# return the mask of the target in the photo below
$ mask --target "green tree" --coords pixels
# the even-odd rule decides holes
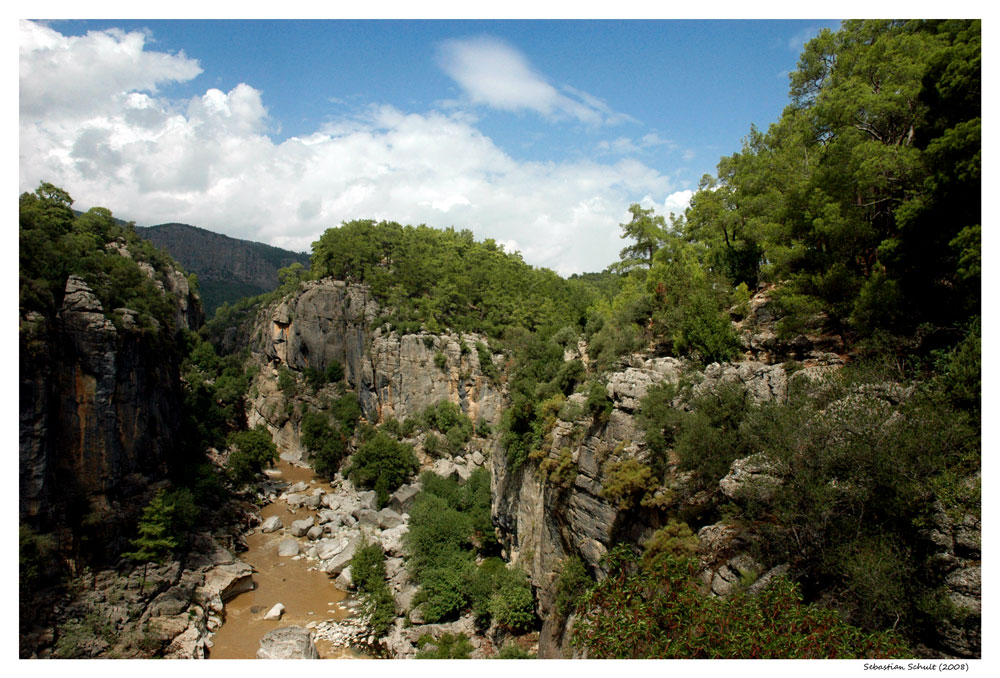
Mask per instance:
[[[176,506],[167,502],[164,491],[160,490],[143,510],[138,527],[138,536],[130,542],[135,550],[122,554],[133,561],[143,563],[143,576],[140,588],[144,588],[148,565],[151,562],[158,564],[163,564],[180,542],[175,535],[173,521]]]
[[[623,272],[639,268],[648,268],[652,266],[653,258],[656,252],[661,246],[666,236],[667,228],[664,217],[654,214],[654,209],[643,209],[639,204],[635,203],[629,206],[631,217],[629,222],[620,224],[622,231],[621,238],[628,238],[634,240],[633,244],[620,251],[620,262],[616,265],[616,269]]]
[[[227,461],[227,473],[235,485],[242,485],[250,482],[266,467],[270,467],[278,458],[277,449],[269,433],[263,424],[259,424],[256,428],[231,434],[229,438],[229,444],[233,448]]]

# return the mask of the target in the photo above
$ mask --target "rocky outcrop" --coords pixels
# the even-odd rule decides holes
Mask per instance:
[[[298,626],[289,626],[275,629],[269,632],[261,639],[259,648],[256,655],[257,659],[319,659],[319,655],[314,643],[311,631]]]
[[[20,518],[46,531],[59,526],[78,525],[84,518],[97,529],[102,554],[113,555],[120,540],[116,529],[122,519],[133,513],[152,484],[164,477],[179,431],[181,395],[177,356],[168,348],[173,339],[144,331],[129,321],[134,311],[117,309],[118,326],[81,277],[69,276],[59,314],[51,321],[32,313],[21,319],[20,374]],[[176,301],[179,327],[193,327],[200,311],[183,275],[166,277],[164,292]],[[65,550],[76,549],[72,543],[63,543]]]
[[[474,345],[487,339],[476,334],[400,334],[376,326],[382,311],[365,287],[332,280],[304,282],[298,291],[260,312],[250,347],[261,369],[255,382],[256,394],[248,411],[249,424],[266,423],[280,449],[292,460],[302,459],[296,407],[289,407],[289,395],[277,389],[279,370],[287,368],[297,375],[307,368],[323,371],[335,362],[343,366],[346,382],[356,390],[364,417],[377,423],[391,417],[401,421],[445,400],[457,404],[475,423],[484,422],[494,428],[500,421],[503,397],[501,387],[484,374]],[[301,392],[295,398],[316,408],[318,399]],[[492,358],[499,363],[503,356],[497,355]]]
[[[238,560],[205,532],[191,536],[189,551],[183,561],[172,561],[160,566],[134,567],[124,571],[108,570],[83,573],[77,580],[76,593],[55,608],[54,629],[22,629],[22,656],[51,657],[100,657],[147,658],[153,656],[172,658],[204,658],[211,643],[211,632],[220,627],[223,621],[224,603],[238,594],[253,589],[252,568]]]
[[[605,462],[630,458],[646,461],[644,434],[633,415],[652,386],[667,383],[676,384],[683,379],[693,383],[693,393],[704,393],[726,383],[739,383],[756,402],[786,399],[788,378],[783,366],[751,361],[711,366],[697,371],[687,362],[673,358],[652,358],[636,355],[624,359],[621,369],[606,375],[606,390],[615,407],[605,421],[586,416],[574,422],[558,420],[547,437],[545,455],[512,472],[500,446],[493,450],[493,515],[508,556],[526,569],[536,590],[539,615],[543,620],[538,656],[547,657],[570,656],[571,650],[563,646],[565,633],[554,607],[555,587],[563,562],[571,556],[579,556],[592,573],[602,574],[601,557],[618,541],[641,543],[660,527],[658,511],[637,509],[625,513],[603,496]],[[713,563],[707,574],[712,580],[721,569],[720,582],[741,577],[747,563],[724,559]],[[734,486],[757,467],[745,466],[733,478]],[[583,405],[583,395],[570,396],[569,403]],[[675,483],[685,483],[685,474],[674,473]]]

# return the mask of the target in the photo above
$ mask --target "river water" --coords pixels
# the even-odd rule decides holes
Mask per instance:
[[[275,628],[296,625],[304,627],[311,622],[347,618],[351,613],[342,605],[348,595],[336,587],[330,577],[323,570],[309,569],[318,562],[277,556],[278,543],[290,534],[281,530],[268,534],[261,533],[259,526],[246,540],[248,551],[240,554],[239,558],[254,568],[255,589],[237,596],[225,604],[225,621],[212,638],[213,645],[208,657],[227,659],[255,658],[261,637]],[[304,480],[312,488],[320,487],[329,493],[332,489],[325,480],[308,469],[297,467],[281,459],[275,466],[274,476],[291,484]],[[278,514],[286,528],[293,521],[316,515],[316,511],[306,508],[292,509],[280,499],[262,508],[262,520]],[[359,656],[349,650],[332,646],[327,640],[318,639],[316,645],[321,658],[350,658]],[[263,620],[264,615],[278,602],[284,605],[285,611],[280,620]],[[308,542],[304,537],[299,539],[304,545]]]

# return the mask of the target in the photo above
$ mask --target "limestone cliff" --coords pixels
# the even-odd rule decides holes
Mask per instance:
[[[44,530],[78,527],[86,521],[101,542],[94,555],[113,555],[122,544],[117,528],[121,518],[135,510],[135,500],[164,475],[179,430],[181,400],[177,350],[171,349],[174,339],[139,326],[136,313],[128,309],[105,309],[83,279],[72,275],[66,282],[64,298],[55,319],[30,312],[20,319],[20,397],[19,510],[21,520]],[[175,301],[177,327],[190,328],[200,321],[200,305],[180,271],[173,271],[157,282],[161,292]],[[71,529],[61,545],[68,555],[80,556],[79,529]]]
[[[263,422],[270,428],[280,449],[295,456],[302,454],[298,442],[298,417],[276,385],[279,368],[285,367],[297,374],[308,367],[322,371],[335,361],[343,367],[346,381],[357,393],[364,417],[376,423],[391,417],[401,421],[444,399],[456,404],[476,423],[484,421],[494,428],[500,421],[503,394],[500,386],[483,374],[474,345],[487,339],[476,334],[400,334],[375,326],[382,310],[365,287],[328,279],[303,283],[298,291],[259,312],[250,342],[251,352],[261,370],[255,382],[256,393],[247,412],[250,426]]]

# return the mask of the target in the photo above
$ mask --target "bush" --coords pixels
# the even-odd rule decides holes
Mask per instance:
[[[527,632],[537,624],[538,619],[535,613],[535,602],[531,586],[525,574],[519,569],[506,569],[496,590],[490,598],[489,609],[492,618],[501,626],[515,633]]]
[[[696,556],[699,551],[699,540],[686,523],[673,520],[670,520],[667,525],[656,531],[644,545],[643,563],[650,564],[663,556],[678,558],[687,558]]]
[[[452,634],[446,633],[436,640],[428,633],[419,638],[417,643],[419,650],[415,658],[422,659],[469,659],[473,648],[469,638],[463,634]]]
[[[270,467],[278,458],[277,449],[264,425],[260,424],[254,429],[230,434],[229,443],[233,449],[227,461],[227,472],[232,482],[237,486],[252,482],[265,466]]]
[[[421,572],[420,579],[420,589],[414,599],[414,605],[419,605],[425,620],[430,623],[435,623],[456,619],[468,605],[467,583],[474,565],[470,554],[469,557],[460,557],[441,566],[431,567]]]
[[[618,461],[610,461],[605,464],[603,470],[604,478],[601,493],[603,497],[616,504],[619,510],[628,510],[638,506],[647,495],[651,495],[660,485],[659,479],[654,476],[650,467],[634,459],[630,458]]]
[[[420,467],[411,446],[396,441],[382,431],[378,431],[351,456],[347,473],[355,484],[368,489],[375,489],[378,495],[378,502],[380,507],[388,503],[389,496]]]
[[[445,371],[447,367],[447,358],[445,354],[440,351],[436,351],[434,357],[434,362],[436,367],[441,370]]]
[[[843,622],[834,611],[803,604],[797,586],[780,578],[758,595],[738,594],[729,598],[711,598],[699,591],[696,561],[663,556],[641,565],[627,547],[618,546],[605,557],[609,574],[580,601],[581,613],[574,628],[572,642],[593,658],[886,658],[912,656],[900,637],[890,632],[868,634]]]
[[[384,555],[381,546],[377,543],[366,544],[356,551],[350,563],[352,582],[358,591],[362,602],[361,611],[373,635],[380,638],[387,635],[396,617],[395,601],[386,581]]]
[[[505,644],[497,656],[498,659],[532,659],[536,658],[534,655],[521,648],[517,643],[512,640]]]
[[[613,409],[613,403],[607,394],[605,386],[601,382],[593,381],[586,389],[587,398],[585,407],[588,413],[593,417],[598,424],[606,422]]]
[[[574,611],[578,601],[593,585],[594,581],[588,572],[581,558],[574,555],[564,561],[557,581],[555,603],[556,611],[565,618]]]

